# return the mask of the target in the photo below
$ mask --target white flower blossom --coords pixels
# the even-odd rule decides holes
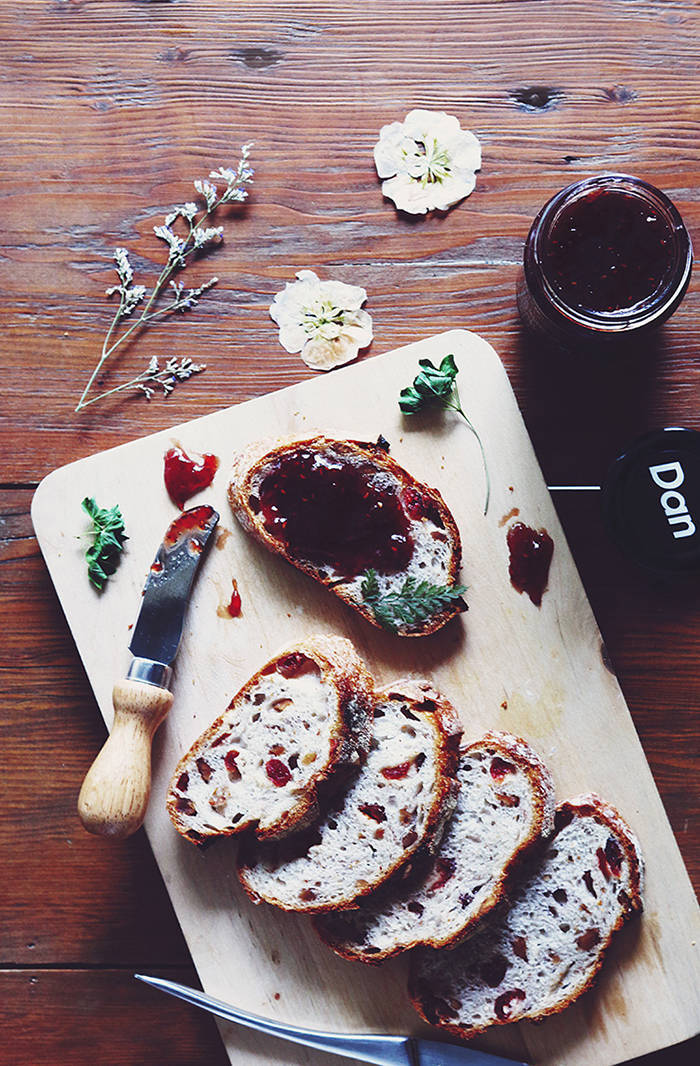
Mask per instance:
[[[481,168],[481,147],[476,135],[467,130],[462,130],[458,119],[443,112],[415,109],[410,111],[403,122],[395,122],[381,128],[379,141],[374,148],[375,165],[382,182],[382,193],[394,202],[398,209],[413,214],[422,214],[434,210],[446,211],[473,191],[476,181],[475,172]]]
[[[217,190],[216,186],[206,180],[196,179],[193,184],[196,190],[205,200],[209,211],[211,211],[217,199]]]
[[[223,227],[208,227],[210,228],[195,229],[193,235],[194,248],[201,249],[208,244],[220,242],[223,238]]]
[[[270,308],[270,316],[279,327],[279,341],[288,353],[301,352],[302,359],[313,370],[328,370],[356,359],[360,349],[367,347],[373,338],[371,316],[361,308],[367,297],[366,289],[334,280],[321,281],[313,271],[303,270],[296,273],[297,281],[287,283],[284,290],[276,295]]]

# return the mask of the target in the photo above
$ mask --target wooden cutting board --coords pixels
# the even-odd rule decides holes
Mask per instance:
[[[111,688],[130,663],[127,646],[147,571],[167,525],[177,513],[163,488],[163,453],[175,441],[189,452],[214,452],[222,462],[213,486],[192,501],[212,503],[221,513],[220,533],[194,592],[176,668],[174,708],[155,740],[153,790],[146,831],[206,991],[250,1011],[307,1026],[342,1031],[429,1032],[412,1011],[405,993],[405,959],[374,968],[340,960],[318,941],[307,919],[250,904],[239,887],[234,870],[235,841],[222,841],[201,852],[178,838],[163,808],[167,783],[178,758],[244,682],[274,651],[302,635],[318,631],[344,634],[354,642],[380,683],[408,673],[430,676],[459,708],[469,740],[494,727],[520,733],[543,755],[553,771],[559,799],[595,790],[617,806],[639,836],[647,864],[646,912],[615,943],[597,988],[568,1011],[538,1026],[526,1022],[487,1035],[475,1045],[551,1066],[608,1066],[690,1037],[700,1029],[700,977],[697,947],[700,911],[618,683],[606,664],[603,644],[501,362],[491,346],[472,333],[458,329],[71,464],[50,474],[37,489],[32,512],[36,533],[105,721],[112,723]],[[311,581],[249,539],[233,520],[225,496],[231,455],[256,438],[315,434],[369,440],[385,435],[399,464],[441,490],[462,532],[469,611],[433,637],[407,641],[376,630]],[[397,406],[398,391],[414,377],[420,356],[439,360],[451,351],[456,356],[462,402],[483,438],[493,485],[489,513],[483,517],[484,479],[477,443],[462,421],[447,412],[403,418]],[[88,494],[102,506],[121,505],[130,539],[120,568],[101,597],[89,587],[80,536],[87,528],[79,503]],[[549,530],[555,545],[548,590],[539,609],[509,585],[506,528],[516,513],[528,525]],[[221,1029],[232,1063],[326,1066],[331,1058],[222,1024]],[[235,576],[244,607],[238,619],[225,616]]]

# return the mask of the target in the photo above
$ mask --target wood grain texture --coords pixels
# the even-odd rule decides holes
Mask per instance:
[[[590,21],[566,3],[428,3],[406,7],[402,2],[263,4],[179,3],[35,3],[3,5],[0,20],[4,43],[3,107],[13,134],[5,155],[3,190],[5,245],[0,281],[11,300],[4,327],[36,373],[18,376],[10,363],[0,368],[0,392],[8,417],[0,433],[2,461],[13,455],[14,476],[30,479],[72,458],[309,376],[298,359],[281,352],[266,311],[271,297],[297,269],[308,266],[367,286],[377,336],[370,355],[454,325],[468,325],[495,342],[513,378],[548,480],[595,481],[629,435],[674,418],[698,424],[698,282],[654,348],[615,372],[548,360],[520,339],[513,297],[525,235],[539,206],[570,180],[607,169],[630,170],[656,183],[673,197],[695,237],[700,223],[695,177],[698,167],[697,59],[700,12],[690,3],[599,2]],[[105,385],[140,370],[152,354],[196,355],[210,369],[168,402],[116,401],[74,416],[71,410],[92,367],[110,314],[102,292],[112,281],[109,259],[117,242],[134,250],[134,264],[152,279],[163,252],[151,229],[170,205],[188,196],[188,180],[233,157],[240,141],[255,140],[256,187],[247,209],[230,213],[224,248],[190,272],[197,282],[216,272],[223,280],[191,318],[162,323],[119,359]],[[485,159],[474,196],[446,217],[407,220],[382,199],[370,152],[380,126],[416,104],[454,110],[482,139]],[[18,452],[13,445],[21,424],[26,439]]]
[[[70,971],[2,974],[3,1004],[11,1023],[0,1049],[1,1066],[22,1062],[142,1062],[146,1047],[162,1062],[226,1062],[214,1025],[183,1005],[145,1008],[144,992],[118,974],[83,967],[182,965],[188,954],[143,833],[115,847],[81,833],[74,806],[80,781],[106,734],[32,534],[28,513],[31,486],[56,465],[311,376],[297,357],[282,352],[267,313],[270,297],[303,266],[368,287],[377,340],[363,358],[446,328],[467,325],[489,338],[504,359],[548,482],[598,484],[610,460],[634,436],[657,424],[700,424],[698,279],[658,340],[622,364],[562,360],[520,334],[513,296],[524,238],[537,208],[568,181],[607,169],[626,170],[653,181],[674,197],[698,246],[700,239],[699,10],[685,0],[599,0],[585,8],[562,0],[342,4],[334,0],[300,2],[91,0],[8,0],[0,6],[0,110],[3,132],[0,320],[4,339],[0,373],[0,601],[4,623],[0,651],[0,727],[9,809],[0,824],[7,873],[0,910],[0,960],[8,966],[59,965]],[[592,493],[555,495],[558,511],[694,883],[700,886],[697,588],[650,581],[610,552]],[[196,314],[147,333],[105,377],[105,387],[141,369],[151,355],[191,355],[208,363],[207,371],[164,402],[122,401],[72,414],[109,322],[110,257],[116,243],[129,247],[145,281],[154,278],[163,254],[150,229],[172,204],[189,196],[189,180],[234,157],[238,143],[255,140],[256,187],[244,217],[227,219],[225,247],[190,272],[193,285],[216,272],[222,281]],[[409,222],[383,201],[370,156],[378,129],[415,105],[454,111],[483,141],[484,163],[474,195],[446,217]],[[645,1058],[644,1066],[680,1066],[698,1060],[698,1044]],[[78,1008],[82,1038],[71,1043]]]

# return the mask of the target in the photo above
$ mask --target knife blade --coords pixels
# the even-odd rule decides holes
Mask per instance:
[[[145,816],[151,786],[151,746],[154,733],[166,716],[173,702],[173,695],[169,688],[173,663],[178,651],[191,589],[219,519],[218,513],[209,506],[199,506],[183,512],[170,524],[150,568],[144,589],[142,603],[129,646],[133,656],[126,678],[115,685],[113,691],[114,721],[110,735],[85,777],[78,800],[78,813],[85,828],[91,833],[117,838],[127,837],[139,828]]]
[[[134,973],[136,979],[229,1021],[298,1044],[377,1066],[527,1066],[527,1064],[488,1053],[452,1044],[396,1035],[376,1034],[342,1034],[306,1029],[250,1014],[197,990],[170,980]]]

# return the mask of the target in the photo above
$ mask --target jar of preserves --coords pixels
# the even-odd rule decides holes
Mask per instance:
[[[638,178],[619,174],[606,174],[579,181],[560,191],[542,207],[531,228],[525,246],[523,271],[518,290],[518,307],[524,323],[568,348],[592,341],[606,345],[639,336],[667,319],[680,304],[688,285],[692,267],[692,248],[689,234],[676,207],[664,193]]]

